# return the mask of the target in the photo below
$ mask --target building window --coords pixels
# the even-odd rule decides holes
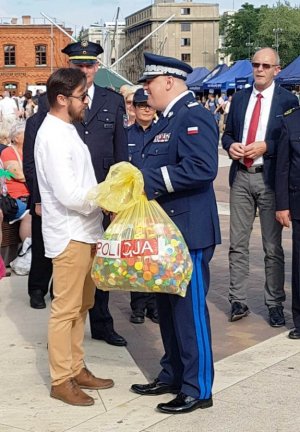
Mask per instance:
[[[192,31],[191,30],[191,23],[181,23],[181,31],[186,32]]]
[[[181,38],[181,46],[189,46],[191,45],[190,41],[192,40],[189,38]]]
[[[8,66],[14,66],[16,65],[15,56],[15,46],[13,45],[7,45],[5,46],[4,47],[4,64]]]
[[[181,8],[181,15],[190,15],[190,8]]]
[[[36,45],[35,47],[35,51],[36,65],[45,65],[47,64],[46,57],[46,45]]]
[[[191,62],[191,54],[189,53],[183,53],[185,54],[181,54],[181,60],[185,62]]]

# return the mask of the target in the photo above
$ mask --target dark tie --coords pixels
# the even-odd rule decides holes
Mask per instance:
[[[246,145],[250,144],[254,142],[255,142],[258,125],[260,116],[261,108],[261,100],[263,97],[261,93],[258,93],[256,97],[258,97],[257,98],[253,111],[251,119],[249,125],[248,133],[246,143]],[[244,163],[247,168],[251,167],[254,161],[250,158],[244,158]]]

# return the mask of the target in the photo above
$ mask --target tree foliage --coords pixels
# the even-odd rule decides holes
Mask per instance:
[[[282,3],[278,2],[276,6],[271,7],[264,5],[257,8],[248,3],[243,4],[240,10],[236,12],[233,16],[223,16],[220,25],[221,32],[224,36],[224,47],[222,50],[226,55],[230,55],[233,61],[249,58],[260,47],[272,47],[278,50],[281,60],[282,67],[287,64],[300,54],[300,46],[299,42],[300,36],[300,7],[291,7],[288,2]]]

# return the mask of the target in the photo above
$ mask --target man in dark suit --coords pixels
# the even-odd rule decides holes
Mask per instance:
[[[300,339],[300,174],[300,108],[299,106],[286,112],[283,118],[283,126],[278,148],[278,154],[276,168],[276,181],[275,185],[276,203],[276,218],[281,225],[285,227],[289,227],[292,220],[292,230],[293,228],[292,245],[292,311],[294,324],[295,328],[289,332],[289,338],[294,339]]]
[[[132,385],[131,390],[142,395],[159,395],[165,393],[177,393],[176,398],[167,403],[158,404],[158,410],[164,413],[183,413],[212,406],[213,363],[211,345],[209,316],[206,303],[206,297],[209,287],[209,263],[213,255],[216,244],[220,243],[220,234],[216,202],[213,187],[213,181],[217,174],[218,160],[218,131],[213,116],[198,103],[185,84],[186,76],[193,70],[190,66],[176,59],[145,53],[145,71],[141,80],[148,95],[148,104],[162,113],[162,117],[149,133],[140,152],[140,160],[138,164],[143,174],[145,192],[149,200],[156,199],[180,230],[188,246],[193,263],[193,273],[185,298],[170,294],[157,294],[159,322],[165,353],[161,361],[162,370],[155,381],[147,385],[137,384]]]
[[[280,70],[278,53],[270,48],[263,48],[255,53],[252,60],[254,81],[254,86],[236,93],[233,97],[222,141],[223,146],[233,161],[231,166],[229,178],[231,188],[230,193],[230,239],[229,260],[230,276],[229,299],[231,303],[231,321],[236,321],[248,315],[249,311],[246,301],[246,289],[249,272],[249,242],[257,207],[259,211],[263,245],[265,256],[265,303],[269,311],[270,325],[274,327],[282,327],[285,323],[282,304],[285,300],[284,283],[284,257],[281,241],[282,228],[275,218],[275,196],[274,192],[276,156],[281,129],[281,117],[286,110],[299,104],[296,97],[286,90],[275,85],[274,79]]]
[[[98,68],[97,56],[103,52],[102,47],[98,44],[86,41],[70,44],[61,51],[69,56],[70,67],[79,68],[86,74],[90,102],[85,121],[74,124],[81,138],[87,145],[90,151],[97,181],[100,182],[104,180],[112,164],[128,159],[127,138],[127,130],[124,126],[126,119],[125,107],[123,97],[113,91],[95,85],[93,81]],[[116,333],[113,327],[113,320],[108,307],[109,293],[97,289],[95,296],[95,305],[90,311],[91,334],[93,338],[105,341],[110,344],[124,347],[127,343],[124,338]],[[26,146],[28,150],[28,170],[33,173],[30,161],[35,140],[29,139],[29,133]],[[38,129],[44,118],[38,111],[35,123],[35,134],[30,134],[34,139]],[[38,292],[31,291],[31,305],[33,297],[37,298]],[[34,203],[38,203],[38,197],[35,193]],[[109,222],[108,217],[104,223],[106,229]],[[33,182],[36,183],[34,176]],[[44,301],[43,297],[39,300]]]

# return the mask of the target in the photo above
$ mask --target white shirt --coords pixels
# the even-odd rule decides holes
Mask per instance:
[[[95,87],[94,82],[88,89],[88,94],[89,98],[88,105],[89,109],[91,109],[93,98],[94,97]]]
[[[182,93],[170,102],[163,112],[163,116],[166,117],[171,110],[171,109],[181,98],[185,96],[189,93],[190,93],[190,90],[186,90],[186,91]]]
[[[16,103],[14,99],[7,96],[0,100],[0,114],[2,114],[3,118],[12,117],[12,116],[16,117],[17,108],[18,108]]]
[[[261,108],[260,115],[255,141],[265,141],[265,138],[270,112],[275,86],[274,81],[268,88],[261,92],[263,97],[261,100]],[[242,142],[245,145],[247,138],[250,122],[252,115],[257,99],[257,93],[261,93],[254,87],[251,95],[249,101],[245,117]],[[264,163],[263,156],[258,157],[260,158],[255,159],[253,165],[261,165]]]
[[[97,184],[88,148],[83,142],[79,136],[74,125],[67,123],[48,113],[37,134],[34,152],[37,175],[42,204],[42,229],[45,246],[45,255],[51,258],[55,257],[64,251],[70,240],[80,241],[86,243],[95,243],[103,232],[102,223],[103,216],[101,210],[89,202],[86,198],[88,191]]]

